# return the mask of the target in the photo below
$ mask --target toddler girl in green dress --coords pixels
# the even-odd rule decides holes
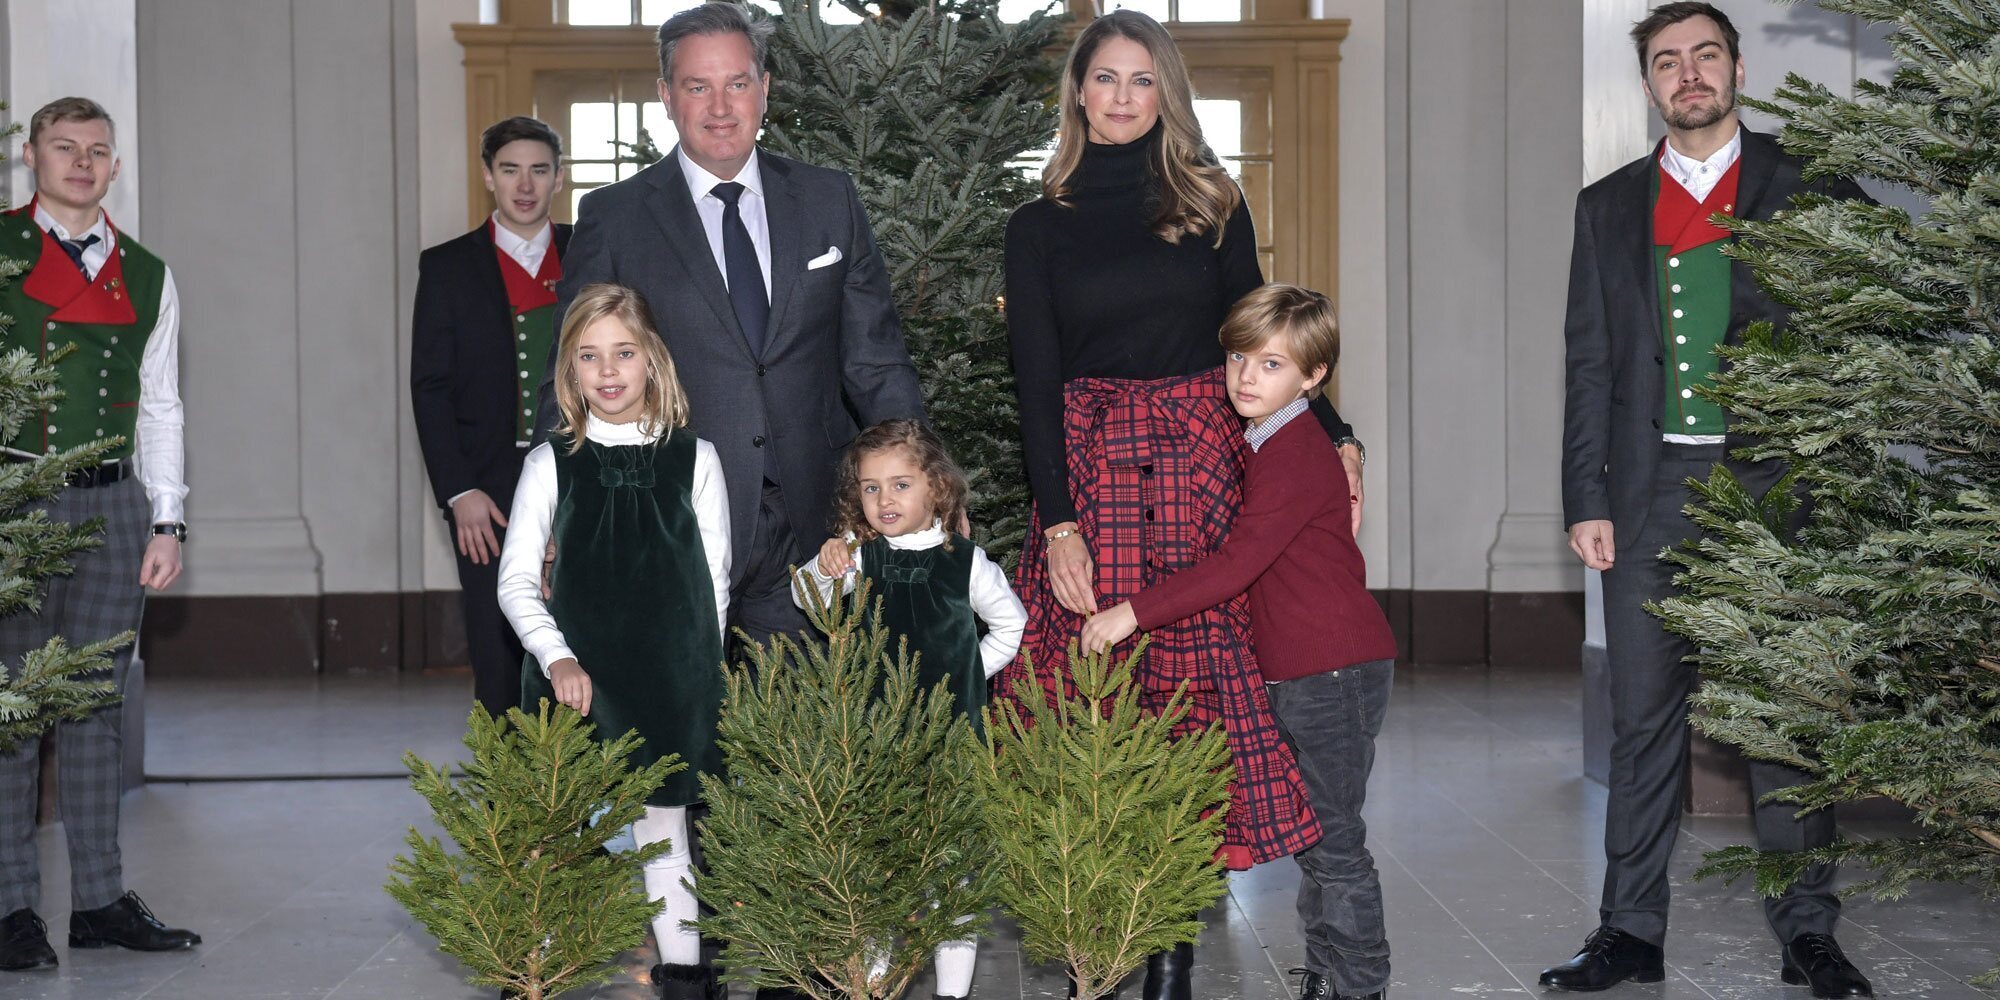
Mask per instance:
[[[894,635],[908,636],[910,651],[920,653],[918,682],[926,690],[944,682],[955,697],[955,707],[978,725],[987,701],[988,679],[1012,661],[1019,647],[1027,617],[1004,572],[977,545],[943,527],[963,520],[968,483],[933,430],[915,420],[893,419],[863,431],[850,446],[836,474],[836,537],[826,541],[816,562],[797,571],[794,598],[804,607],[809,587],[825,602],[852,590],[858,576],[872,580],[871,593],[881,598],[884,623]],[[937,996],[957,998],[969,994],[976,958],[976,937],[940,945],[936,957]]]

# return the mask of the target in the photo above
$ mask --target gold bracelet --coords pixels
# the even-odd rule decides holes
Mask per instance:
[[[1077,534],[1079,530],[1072,528],[1066,528],[1047,533],[1046,537],[1048,541],[1054,541],[1066,537],[1072,536]]]

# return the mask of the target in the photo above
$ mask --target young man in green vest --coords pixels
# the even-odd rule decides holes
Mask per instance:
[[[562,189],[561,140],[548,125],[531,117],[514,117],[495,124],[483,133],[480,151],[485,182],[495,201],[494,213],[472,231],[422,252],[413,324],[411,382],[414,419],[435,499],[453,530],[476,701],[498,716],[519,702],[523,649],[499,609],[497,594],[498,556],[514,491],[535,425],[537,394],[554,341],[555,290],[572,227],[549,222],[554,200]]]
[[[45,504],[50,519],[73,523],[102,518],[103,545],[72,557],[74,573],[49,580],[40,610],[0,620],[0,658],[11,665],[58,634],[76,646],[140,628],[145,588],[164,589],[179,576],[184,539],[183,413],[178,391],[178,300],[172,276],[164,263],[114,226],[100,205],[119,168],[113,123],[102,107],[85,98],[56,100],[34,113],[21,159],[35,177],[36,194],[27,206],[0,217],[0,257],[30,261],[31,269],[0,289],[0,309],[15,319],[0,349],[21,349],[43,357],[69,343],[78,348],[54,366],[64,397],[28,419],[0,448],[0,457],[16,463],[114,436],[124,441],[96,466],[73,473],[66,488]],[[72,875],[70,948],[116,946],[145,951],[180,950],[201,943],[198,934],[162,925],[135,893],[123,889],[118,837],[122,760],[119,708],[114,705],[80,721],[57,724],[59,799]],[[36,910],[41,892],[33,823],[40,765],[38,742],[29,741],[0,762],[0,971],[53,968],[58,962]],[[113,678],[121,687],[132,653],[129,645],[114,656]]]
[[[1802,161],[1784,152],[1773,137],[1741,128],[1733,99],[1744,78],[1737,32],[1724,13],[1708,3],[1674,2],[1656,8],[1632,30],[1647,93],[1668,127],[1662,146],[1583,190],[1578,199],[1566,332],[1567,384],[1562,476],[1570,546],[1587,566],[1602,572],[1613,735],[1605,834],[1607,862],[1598,926],[1574,958],[1541,974],[1543,988],[1595,992],[1625,981],[1658,982],[1663,978],[1671,851],[1678,828],[1689,743],[1687,699],[1697,681],[1689,644],[1645,610],[1646,603],[1672,597],[1674,568],[1657,555],[1700,534],[1681,510],[1690,498],[1684,484],[1725,460],[1748,489],[1768,491],[1784,471],[1773,461],[1752,465],[1725,458],[1732,444],[1728,414],[1692,391],[1717,370],[1716,348],[1759,319],[1782,323],[1786,311],[1763,293],[1745,267],[1722,254],[1730,234],[1710,221],[1715,214],[1765,220],[1805,190],[1847,199],[1867,197],[1850,181],[1804,181]],[[1868,980],[1847,960],[1833,936],[1840,909],[1829,867],[1816,865],[1780,896],[1764,901],[1767,921],[1782,947],[1781,978],[1822,998],[1872,995]],[[1829,809],[1798,818],[1791,804],[1756,805],[1757,842],[1763,848],[1797,852],[1831,842],[1835,821]],[[1758,796],[1803,778],[1778,764],[1751,762],[1752,789]]]

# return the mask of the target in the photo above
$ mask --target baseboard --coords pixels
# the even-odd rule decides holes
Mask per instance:
[[[1373,593],[1387,616],[1397,641],[1399,664],[1407,666],[1434,665],[1486,665],[1499,669],[1577,669],[1583,632],[1583,595],[1576,592],[1498,593],[1476,590],[1378,590]]]
[[[148,598],[141,641],[151,674],[156,677],[261,675],[324,672],[389,672],[465,665],[467,661],[460,597],[456,590],[403,593],[339,593],[314,596],[252,597],[242,596],[162,597]]]
[[[343,673],[461,667],[468,662],[460,594],[456,591],[416,592],[277,597],[167,597],[148,599],[143,645],[154,676],[227,675],[325,671]],[[1575,592],[1519,593],[1402,589],[1373,592],[1391,624],[1402,665],[1489,665],[1497,669],[1578,669],[1583,632],[1583,596]]]

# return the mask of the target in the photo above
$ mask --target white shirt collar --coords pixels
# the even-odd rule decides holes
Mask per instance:
[[[1245,437],[1253,452],[1260,450],[1262,446],[1281,429],[1309,407],[1309,401],[1304,397],[1300,397],[1287,404],[1253,425],[1246,425]]]
[[[933,548],[943,544],[947,536],[940,520],[934,520],[931,527],[897,536],[886,536],[886,540],[890,548],[901,550],[917,550]]]
[[[526,254],[539,259],[546,251],[553,241],[553,224],[546,220],[535,236],[529,239],[524,239],[503,224],[496,213],[492,217],[492,226],[496,247],[518,260]]]
[[[663,435],[647,434],[640,421],[625,423],[612,423],[602,419],[593,412],[586,416],[585,436],[590,440],[606,445],[620,445],[647,444],[659,439]]]
[[[1739,159],[1742,147],[1742,130],[1740,126],[1725,145],[1705,159],[1698,160],[1681,153],[1674,148],[1670,139],[1662,143],[1660,162],[1666,172],[1699,200],[1703,200],[1728,169]]]
[[[54,234],[57,239],[64,240],[79,239],[89,235],[96,235],[100,243],[108,249],[113,241],[112,231],[108,223],[108,216],[100,209],[93,225],[81,233],[72,234],[66,231],[44,207],[37,200],[35,204],[34,219],[39,227]]]
[[[690,159],[683,148],[676,146],[676,153],[682,172],[693,199],[698,201],[709,194],[712,188],[725,181],[706,170]],[[759,151],[753,146],[752,153],[744,166],[732,180],[743,185],[750,192],[763,199],[763,193]]]

